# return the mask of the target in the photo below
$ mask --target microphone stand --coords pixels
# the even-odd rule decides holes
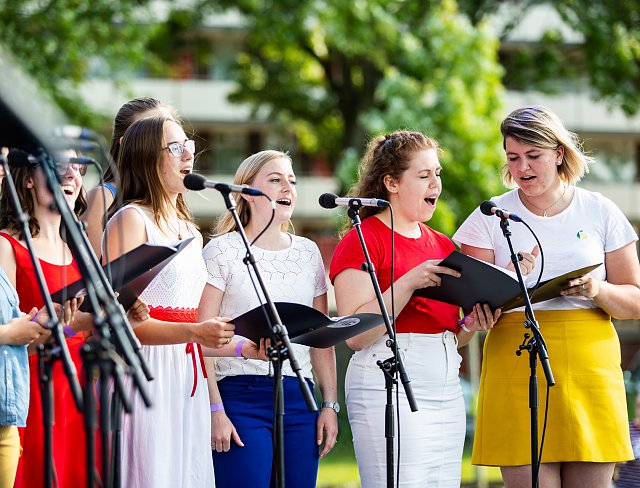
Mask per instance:
[[[385,344],[392,350],[393,356],[384,361],[377,360],[377,363],[384,375],[387,402],[385,406],[385,430],[386,448],[387,488],[394,488],[394,456],[395,418],[393,404],[393,393],[394,387],[397,383],[396,372],[399,374],[411,411],[415,413],[418,409],[410,383],[410,379],[406,371],[402,357],[398,352],[398,346],[394,331],[391,325],[382,294],[373,265],[370,258],[361,228],[361,221],[358,210],[362,207],[360,200],[354,199],[349,202],[348,214],[358,235],[366,262],[362,264],[362,270],[369,273],[376,296],[386,328],[388,336]]]
[[[53,406],[53,386],[52,375],[55,361],[60,360],[70,387],[71,394],[77,409],[81,412],[83,405],[83,398],[75,366],[70,357],[68,347],[46,283],[40,263],[36,255],[26,215],[22,210],[9,165],[3,156],[2,161],[10,199],[16,213],[16,220],[19,225],[29,253],[40,292],[43,299],[48,317],[47,326],[51,331],[52,340],[37,346],[39,377],[43,415],[44,439],[43,451],[44,455],[44,480],[45,488],[52,486],[54,471],[52,445],[52,429],[54,421]]]
[[[77,263],[85,283],[86,297],[94,318],[94,334],[86,340],[81,350],[85,375],[85,388],[84,422],[86,437],[86,483],[88,488],[95,487],[95,440],[94,429],[96,417],[94,395],[94,373],[97,367],[100,373],[100,398],[102,402],[108,399],[110,379],[114,381],[114,396],[121,400],[127,411],[131,411],[131,403],[125,392],[121,376],[122,368],[117,358],[119,354],[124,357],[135,386],[147,407],[152,404],[142,377],[142,372],[151,376],[140,350],[141,346],[131,331],[124,311],[116,299],[115,294],[100,265],[78,220],[69,207],[62,193],[57,174],[53,168],[53,162],[48,154],[41,150],[38,158],[50,192],[54,199],[56,208],[59,212],[67,243]],[[103,486],[111,486],[109,482],[109,422],[108,409],[104,407],[101,411],[101,460],[103,475],[106,479]]]
[[[231,196],[231,188],[221,186],[215,188],[222,194],[227,209],[232,215],[247,252],[246,257],[242,260],[246,264],[251,265],[265,300],[267,319],[276,338],[276,345],[270,347],[269,356],[274,368],[274,459],[276,484],[278,488],[285,488],[284,443],[284,396],[282,380],[282,364],[288,358],[292,368],[297,377],[300,389],[310,412],[317,412],[317,407],[314,398],[304,377],[293,350],[286,327],[282,322],[261,276],[254,256],[251,251],[251,246],[238,215],[235,202]]]
[[[530,423],[532,488],[537,488],[539,471],[538,452],[538,385],[536,367],[537,369],[537,357],[539,357],[548,386],[554,386],[555,382],[550,365],[548,353],[545,342],[536,320],[528,292],[519,265],[520,260],[513,248],[508,219],[503,216],[497,214],[500,218],[500,224],[504,237],[506,238],[522,295],[525,303],[525,318],[524,327],[530,330],[533,334],[525,333],[523,341],[516,352],[517,357],[521,355],[523,350],[528,351],[530,372],[529,392]]]

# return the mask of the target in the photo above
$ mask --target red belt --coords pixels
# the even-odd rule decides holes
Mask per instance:
[[[197,310],[192,308],[150,307],[150,316],[161,321],[174,322],[193,323],[197,323]],[[190,354],[192,358],[194,380],[191,395],[193,397],[197,388],[198,378],[196,352],[199,358],[204,378],[208,378],[201,346],[199,343],[187,343],[185,350],[186,354]]]

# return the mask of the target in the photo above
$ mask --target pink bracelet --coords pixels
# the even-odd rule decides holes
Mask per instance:
[[[222,411],[224,410],[224,406],[222,403],[219,403],[215,404],[210,404],[210,410],[211,412]]]
[[[235,349],[235,354],[236,358],[246,359],[242,354],[242,347],[246,340],[245,338],[241,338],[236,344]]]

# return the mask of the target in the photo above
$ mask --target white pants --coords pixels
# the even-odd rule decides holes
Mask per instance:
[[[398,463],[398,441],[401,441],[400,458],[400,487],[431,488],[460,487],[461,463],[465,432],[465,406],[458,375],[461,358],[457,351],[457,340],[454,333],[449,331],[438,334],[398,334],[397,338],[418,408],[418,412],[411,412],[402,384],[398,383],[400,417],[396,419],[394,460]],[[384,375],[375,362],[391,357],[391,351],[385,344],[386,334],[370,347],[357,352],[352,356],[347,371],[345,385],[347,406],[361,482],[363,488],[386,487],[386,460],[385,415],[386,394]]]

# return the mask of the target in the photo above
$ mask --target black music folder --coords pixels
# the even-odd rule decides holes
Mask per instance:
[[[492,310],[499,308],[505,311],[524,306],[524,300],[515,274],[461,253],[454,251],[439,264],[460,272],[462,277],[458,278],[442,274],[441,286],[423,288],[414,291],[413,295],[427,298],[459,306],[465,310],[471,310],[476,303],[488,303]],[[542,302],[560,296],[560,292],[567,287],[568,281],[584,275],[595,269],[603,263],[598,263],[568,272],[557,277],[541,282],[531,299],[532,303]],[[532,289],[528,288],[528,293],[531,298]]]
[[[165,266],[195,238],[191,237],[170,245],[154,245],[145,243],[119,257],[103,267],[104,274],[109,277],[108,268],[110,268],[112,288],[119,293],[118,300],[125,310],[129,309],[141,293]],[[57,303],[62,303],[66,298],[79,297],[86,294],[84,278],[83,278],[52,294],[52,300]],[[79,307],[83,311],[89,311],[89,306],[86,301]]]
[[[343,317],[331,318],[311,307],[297,303],[275,302],[274,304],[282,322],[286,327],[291,342],[317,348],[327,348],[368,330],[383,323],[383,316],[379,314],[365,313],[355,314]],[[261,337],[276,339],[268,324],[265,307],[259,306],[235,318],[231,321],[235,326],[235,333],[258,343]]]

